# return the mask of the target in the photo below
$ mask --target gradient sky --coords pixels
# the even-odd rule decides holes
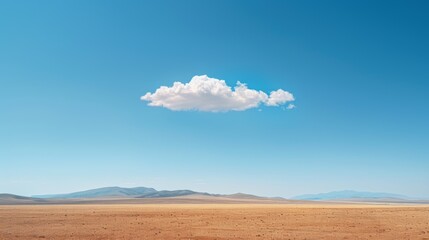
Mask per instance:
[[[188,189],[218,193],[244,192],[258,195],[291,197],[295,195],[346,189],[400,193],[412,196],[429,197],[429,1],[148,1],[0,1],[0,191],[24,195],[68,192],[106,186],[145,186],[160,189]],[[139,97],[163,85],[171,86],[174,81],[188,82],[193,76],[203,74],[226,81],[230,86],[240,81],[252,88],[268,92],[280,88],[294,93],[296,109],[289,110],[279,107],[262,107],[247,110],[215,113],[195,111],[172,111],[164,108],[147,106]]]

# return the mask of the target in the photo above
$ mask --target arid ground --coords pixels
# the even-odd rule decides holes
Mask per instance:
[[[163,239],[429,239],[429,205],[412,206],[331,204],[326,205],[322,204],[169,204],[144,204],[140,205],[125,204],[121,205],[50,205],[0,206],[0,240],[23,239]]]

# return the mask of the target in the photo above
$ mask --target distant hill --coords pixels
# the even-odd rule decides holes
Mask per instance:
[[[154,204],[161,203],[223,203],[275,203],[287,203],[291,202],[295,203],[304,201],[287,200],[280,198],[270,198],[241,193],[231,194],[227,195],[223,194],[212,194],[204,192],[198,192],[190,190],[157,190],[153,188],[141,187],[130,188],[114,187],[105,187],[95,189],[63,194],[37,195],[30,197],[26,197],[9,194],[0,194],[0,205],[27,204],[127,204],[139,204],[150,203]]]
[[[189,190],[175,190],[171,191],[165,190],[161,190],[163,191],[158,191],[144,194],[140,196],[137,197],[140,198],[154,198],[173,197],[184,196],[188,195],[197,194],[209,195],[211,194],[197,192]]]
[[[105,188],[100,188],[77,192],[64,194],[37,195],[31,196],[36,198],[51,199],[75,199],[98,198],[120,197],[129,198],[161,198],[183,196],[194,194],[207,195],[212,195],[207,193],[197,192],[189,190],[171,190],[173,191],[165,190],[158,191],[153,188],[139,187],[133,188],[111,187],[103,187]]]
[[[40,199],[29,197],[20,196],[12,194],[0,193],[0,205],[5,204],[23,204],[42,203],[46,201],[44,199]]]
[[[345,191],[335,191],[326,193],[312,194],[308,194],[296,196],[291,199],[300,200],[324,200],[353,199],[409,199],[409,197],[402,195],[389,193],[369,192],[363,192],[347,190],[343,190]]]
[[[0,199],[8,199],[23,200],[28,200],[33,198],[30,197],[26,197],[12,194],[2,193],[0,195]]]
[[[153,188],[141,187],[130,188],[114,187],[105,187],[101,188],[63,194],[37,195],[32,196],[33,198],[44,199],[71,199],[69,200],[78,199],[91,199],[114,198],[128,198],[126,199],[134,198],[138,199],[163,198],[169,198],[187,196],[194,195],[215,197],[219,198],[221,197],[229,199],[234,199],[273,200],[285,200],[280,198],[269,198],[252,195],[249,194],[239,193],[227,195],[217,194],[212,194],[204,192],[198,192],[190,190],[161,190],[159,191]]]
[[[241,193],[234,193],[236,194],[225,195],[223,196],[227,198],[240,199],[267,199],[269,198],[257,196],[249,194]],[[278,199],[280,199],[279,197]]]
[[[100,188],[83,191],[71,193],[63,194],[39,195],[32,196],[38,198],[61,198],[65,199],[82,198],[86,198],[109,197],[135,197],[158,192],[158,191],[152,188],[140,187],[133,188],[111,187],[103,187],[105,188]]]

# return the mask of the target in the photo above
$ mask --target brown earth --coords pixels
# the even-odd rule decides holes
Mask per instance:
[[[429,205],[406,206],[398,205],[352,205],[340,204],[336,205],[314,204],[163,204],[125,204],[121,205],[20,205],[0,206],[0,240],[26,239],[139,239],[277,239],[429,239]]]

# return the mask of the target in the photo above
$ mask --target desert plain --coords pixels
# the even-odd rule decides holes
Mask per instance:
[[[6,205],[0,206],[0,240],[29,239],[53,239],[57,240],[70,239],[199,239],[205,240],[218,239],[422,239],[429,239],[429,205],[321,204],[77,204],[73,205]]]

